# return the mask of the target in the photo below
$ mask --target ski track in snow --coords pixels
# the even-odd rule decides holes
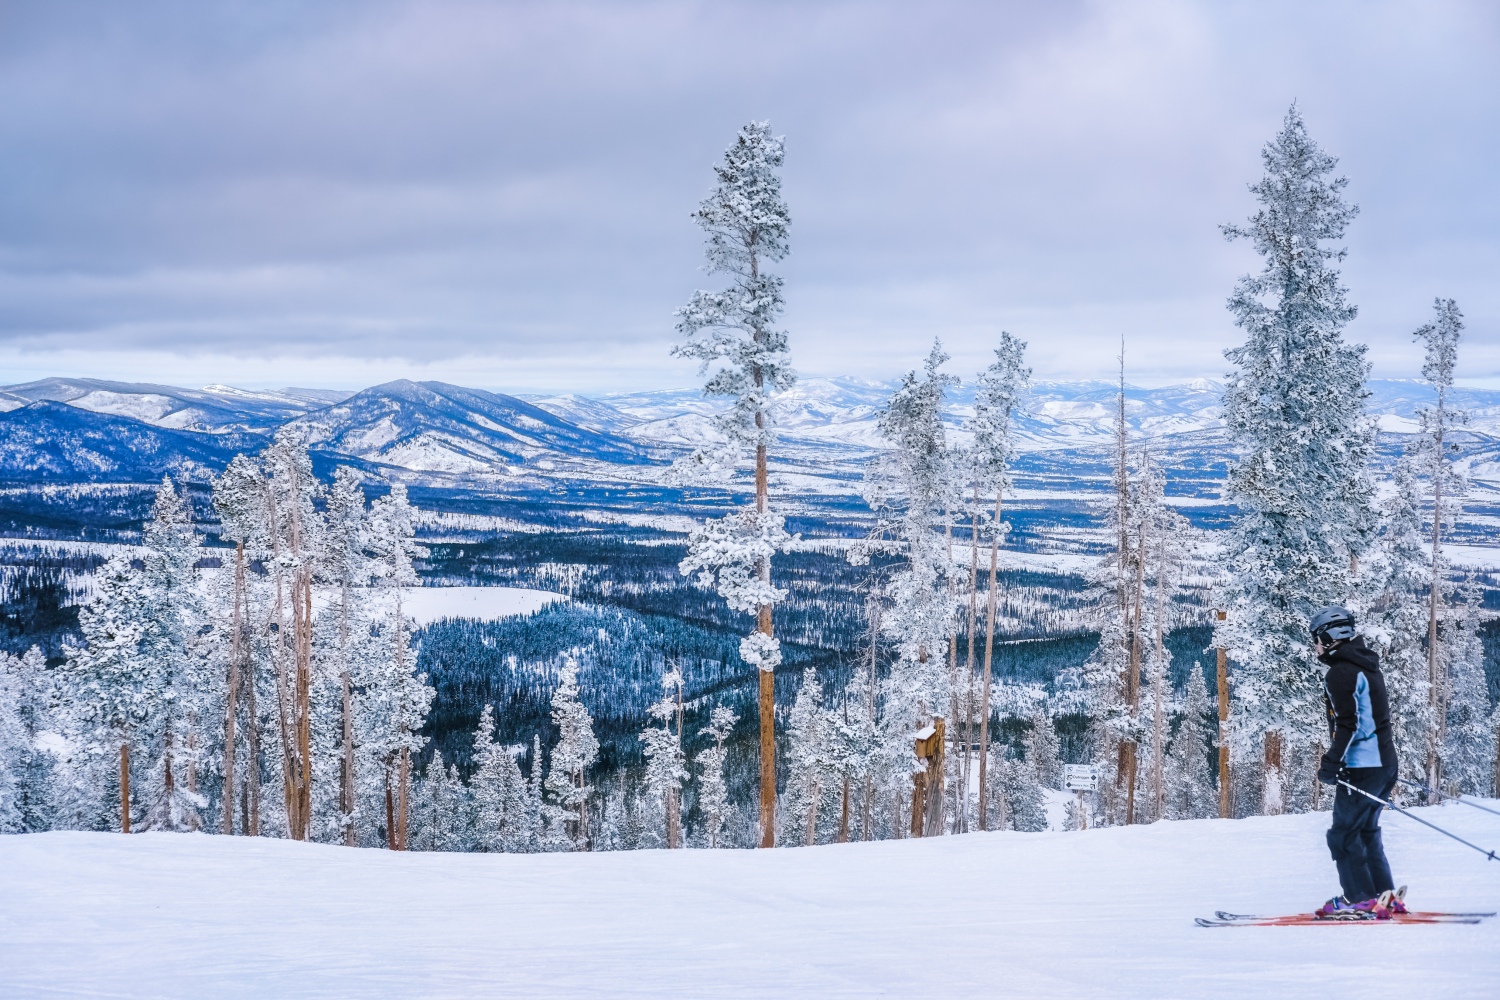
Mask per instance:
[[[1326,813],[1233,821],[1212,820],[1074,833],[994,834],[770,851],[703,851],[530,855],[409,854],[203,835],[58,833],[0,837],[0,996],[370,998],[588,997],[593,998],[1111,997],[1312,998],[1378,996],[1493,998],[1500,978],[1500,919],[1473,926],[1350,925],[1202,930],[1191,921],[1216,910],[1280,913],[1311,909],[1336,890],[1323,836]],[[1397,873],[1419,908],[1485,910],[1500,907],[1500,866],[1399,816],[1386,817],[1386,842]],[[1423,810],[1424,816],[1488,846],[1500,841],[1494,817],[1456,806]]]

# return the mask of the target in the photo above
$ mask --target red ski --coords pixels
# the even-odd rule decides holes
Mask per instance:
[[[1215,919],[1195,918],[1196,925],[1204,927],[1331,925],[1333,924],[1475,924],[1486,918],[1494,916],[1493,912],[1414,911],[1402,914],[1395,914],[1387,919],[1378,919],[1373,916],[1320,916],[1310,913],[1276,916],[1263,916],[1226,913],[1220,910]]]

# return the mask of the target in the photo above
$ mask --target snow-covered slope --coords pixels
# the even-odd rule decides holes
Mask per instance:
[[[0,414],[0,479],[28,481],[88,481],[143,482],[159,478],[163,473],[218,472],[238,451],[253,451],[265,445],[266,438],[246,433],[206,434],[174,430],[123,417],[94,412],[51,401],[42,401]]]
[[[1443,926],[1342,925],[1289,928],[1201,929],[1191,919],[1214,911],[1281,912],[1312,909],[1337,888],[1323,836],[1328,816],[1316,814],[1231,821],[1197,821],[1072,833],[992,834],[768,851],[656,851],[604,854],[484,855],[411,854],[204,835],[58,833],[0,837],[0,996],[389,998],[999,998],[1269,998],[1392,997],[1493,998],[1500,978],[1500,922]],[[1397,815],[1385,820],[1387,848],[1399,877],[1421,907],[1479,910],[1500,908],[1500,866]],[[1457,806],[1421,814],[1483,844],[1500,841],[1494,818]]]
[[[370,460],[420,471],[449,473],[498,472],[515,465],[574,458],[633,465],[651,460],[647,450],[623,438],[578,426],[515,397],[436,382],[399,380],[361,391],[344,401],[291,422],[311,444]]]
[[[134,419],[160,427],[203,432],[267,432],[286,421],[345,398],[350,394],[323,390],[248,391],[215,384],[196,390],[160,385],[81,379],[50,378],[4,388],[3,395],[25,402],[48,400],[67,404],[80,409]],[[10,408],[5,398],[0,398],[0,409]]]

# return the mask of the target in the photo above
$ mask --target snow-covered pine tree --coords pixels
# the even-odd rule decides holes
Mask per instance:
[[[1330,245],[1342,238],[1357,209],[1342,199],[1346,179],[1332,177],[1337,161],[1312,141],[1294,104],[1277,136],[1263,149],[1264,177],[1251,188],[1261,206],[1246,226],[1223,226],[1227,239],[1248,239],[1265,261],[1261,273],[1241,278],[1228,305],[1247,341],[1225,353],[1233,365],[1224,390],[1224,419],[1239,457],[1232,464],[1224,496],[1238,510],[1228,541],[1229,574],[1219,601],[1229,614],[1216,628],[1216,644],[1226,647],[1234,661],[1234,739],[1239,760],[1263,759],[1263,794],[1280,785],[1279,751],[1310,752],[1319,740],[1321,675],[1307,641],[1307,620],[1316,607],[1350,600],[1353,563],[1369,547],[1375,524],[1367,466],[1374,444],[1374,428],[1365,411],[1367,364],[1364,346],[1345,343],[1341,332],[1357,311],[1347,303],[1336,265],[1346,251]],[[1265,793],[1265,802],[1274,807],[1278,796]]]
[[[1448,696],[1445,700],[1446,717],[1441,748],[1441,773],[1445,787],[1460,794],[1488,795],[1496,752],[1484,663],[1484,651],[1480,627],[1480,592],[1472,587],[1467,599],[1458,610],[1458,614],[1444,623],[1441,667],[1447,683]]]
[[[1431,565],[1429,561],[1421,509],[1421,487],[1410,455],[1403,455],[1394,466],[1390,491],[1380,502],[1380,533],[1370,558],[1362,564],[1356,580],[1358,598],[1353,604],[1364,635],[1378,650],[1389,693],[1392,735],[1400,762],[1402,778],[1421,782],[1426,778],[1426,755],[1435,726],[1429,684],[1426,644],[1428,625],[1427,602]]]
[[[719,705],[712,710],[709,725],[700,731],[700,735],[709,736],[714,743],[699,753],[697,760],[700,773],[698,797],[698,806],[704,817],[704,832],[708,848],[718,848],[731,807],[725,773],[727,753],[726,742],[738,720],[736,714],[729,706]]]
[[[415,541],[415,516],[404,484],[398,483],[371,505],[366,521],[366,542],[373,557],[370,568],[380,587],[387,593],[388,606],[386,634],[389,645],[388,661],[367,675],[366,694],[385,701],[389,726],[383,745],[387,795],[393,801],[388,808],[388,835],[393,849],[405,849],[407,843],[412,759],[426,740],[419,735],[434,694],[424,675],[415,675],[415,658],[410,643],[412,624],[403,607],[402,589],[419,582],[412,560],[426,556],[429,552]]]
[[[271,634],[272,661],[276,679],[278,736],[280,743],[287,836],[296,840],[308,840],[312,833],[313,629],[313,582],[323,540],[324,521],[314,504],[324,491],[313,473],[309,452],[290,427],[283,427],[260,457],[266,481],[267,544],[273,588]]]
[[[1038,782],[1045,788],[1060,789],[1063,781],[1063,773],[1060,755],[1060,743],[1051,713],[1045,708],[1041,708],[1031,715],[1031,729],[1027,737],[1026,746],[1027,759],[1033,765]]]
[[[1006,809],[1012,829],[1023,832],[1039,832],[1047,829],[1046,801],[1035,763],[1029,759],[1011,759],[1002,771],[1001,784],[1006,801]]]
[[[27,832],[24,804],[27,789],[25,781],[28,760],[35,751],[35,740],[28,736],[22,717],[24,692],[19,659],[0,651],[0,835]]]
[[[784,842],[799,843],[810,846],[816,842],[819,809],[826,790],[822,784],[825,773],[831,770],[830,731],[832,720],[826,715],[823,705],[823,690],[814,668],[808,667],[804,672],[798,694],[787,719],[787,758],[788,768],[782,813]]]
[[[577,664],[570,659],[560,671],[559,682],[551,701],[551,719],[560,732],[559,741],[552,751],[550,769],[544,783],[562,817],[564,834],[574,851],[588,848],[587,805],[592,790],[587,773],[597,759],[599,747],[590,715],[579,697]],[[540,773],[540,757],[533,761],[533,774]]]
[[[445,765],[440,752],[435,752],[424,778],[420,781],[414,794],[412,850],[420,851],[466,852],[475,850],[474,811],[470,790],[462,781],[453,765]]]
[[[253,836],[260,833],[259,725],[250,616],[249,559],[268,554],[269,510],[268,485],[258,462],[246,455],[236,455],[213,484],[213,504],[220,521],[220,537],[235,543],[229,600],[228,647],[223,656],[226,668],[220,831],[226,835],[234,832],[236,798],[243,793],[246,809],[241,819],[243,832]],[[242,776],[239,767],[239,729],[244,735],[249,760]],[[244,728],[238,727],[241,711],[245,720]]]
[[[668,849],[676,849],[682,846],[681,827],[681,790],[688,776],[682,740],[683,710],[683,680],[681,672],[674,666],[666,671],[662,676],[663,697],[649,708],[649,714],[659,724],[645,728],[640,735],[647,761],[645,783],[651,794],[659,797],[662,806],[665,842]]]
[[[366,505],[360,474],[346,465],[336,470],[326,509],[327,531],[321,563],[322,573],[337,589],[338,595],[335,655],[340,699],[338,744],[340,764],[338,810],[345,846],[357,845],[356,812],[355,689],[353,682],[354,632],[358,625],[355,588],[364,585],[371,577],[372,567],[366,551],[369,543]],[[410,570],[409,556],[404,569]]]
[[[770,409],[771,394],[794,385],[786,332],[775,327],[784,308],[781,278],[768,272],[765,266],[787,256],[790,215],[781,197],[778,170],[784,161],[783,139],[772,134],[769,122],[752,122],[744,126],[716,172],[717,186],[694,215],[706,235],[707,272],[729,274],[732,285],[722,291],[697,291],[678,313],[677,330],[686,340],[672,353],[699,361],[705,395],[731,398],[733,406],[714,422],[724,445],[696,451],[683,468],[721,474],[738,463],[741,448],[754,448],[755,507],[709,523],[691,535],[681,573],[697,577],[704,586],[715,584],[732,609],[756,614],[756,629],[741,644],[741,656],[758,671],[760,726],[760,815],[762,847],[774,847],[776,782],[774,720],[774,671],[782,656],[773,633],[772,608],[785,594],[771,585],[771,556],[788,541],[782,517],[769,509],[767,453],[775,437]]]
[[[982,498],[994,493],[994,513],[988,524],[990,542],[983,667],[980,688],[978,770],[980,830],[985,829],[988,781],[990,697],[995,626],[998,604],[998,550],[1006,528],[1002,517],[1004,493],[1011,487],[1010,468],[1014,459],[1013,420],[1030,385],[1031,369],[1024,364],[1026,343],[1002,331],[1000,345],[995,349],[996,360],[978,377],[972,431],[972,451],[977,492]],[[971,543],[979,545],[980,525],[977,509]],[[970,661],[972,657],[974,624],[970,623]]]
[[[202,824],[199,811],[208,804],[197,788],[198,750],[201,746],[200,709],[209,688],[199,636],[207,619],[194,568],[200,554],[189,507],[170,479],[164,477],[155,499],[152,517],[143,530],[144,549],[137,578],[142,602],[136,606],[145,612],[139,653],[148,678],[145,685],[147,717],[142,732],[150,735],[141,745],[149,753],[152,792],[142,829],[148,830],[198,830]]]
[[[946,514],[960,500],[942,418],[945,393],[958,381],[940,370],[948,358],[936,341],[921,374],[908,372],[880,417],[877,426],[890,447],[867,465],[863,487],[864,498],[876,516],[876,524],[868,540],[849,554],[855,564],[867,562],[872,551],[888,551],[903,560],[882,588],[890,606],[881,616],[881,627],[897,654],[885,684],[883,729],[890,738],[907,742],[903,755],[915,769],[909,736],[931,721],[949,701],[949,673],[943,669],[956,607],[945,577],[955,569],[947,554],[943,529]],[[940,807],[922,829],[934,835],[943,829]],[[938,789],[930,789],[936,802],[942,802]]]
[[[474,841],[476,850],[491,852],[525,852],[532,831],[525,830],[526,802],[526,784],[516,760],[523,747],[500,745],[495,739],[494,706],[485,704],[474,736],[473,749],[474,772],[469,783],[474,805]]]
[[[1210,701],[1201,665],[1196,663],[1189,677],[1177,727],[1167,750],[1164,816],[1169,819],[1209,818],[1217,815],[1217,788],[1209,760],[1216,729],[1213,717],[1216,710]]]
[[[1462,315],[1453,299],[1434,301],[1435,320],[1416,330],[1413,337],[1426,343],[1422,377],[1435,389],[1435,404],[1418,409],[1420,427],[1412,457],[1419,473],[1426,479],[1432,506],[1428,589],[1427,660],[1429,715],[1433,721],[1424,755],[1427,787],[1437,789],[1443,781],[1442,760],[1448,707],[1449,685],[1440,626],[1446,597],[1451,588],[1442,547],[1444,531],[1451,528],[1459,513],[1467,482],[1454,463],[1457,447],[1450,433],[1468,422],[1468,414],[1453,407],[1450,398],[1463,328]]]
[[[0,832],[39,832],[55,828],[55,817],[53,780],[58,761],[38,738],[54,726],[52,704],[54,689],[45,656],[39,647],[33,646],[20,656],[0,652]],[[10,782],[9,800],[14,808],[13,825],[7,825],[6,786]]]

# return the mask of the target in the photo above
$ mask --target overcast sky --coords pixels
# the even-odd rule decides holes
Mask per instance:
[[[712,167],[744,121],[767,118],[787,138],[784,189],[793,217],[786,326],[803,373],[886,378],[918,364],[933,336],[944,339],[959,374],[977,370],[1001,328],[1027,339],[1038,378],[1108,378],[1123,334],[1131,381],[1149,385],[1223,374],[1222,350],[1239,340],[1223,304],[1237,276],[1256,266],[1248,246],[1225,243],[1216,226],[1248,216],[1261,148],[1296,99],[1315,138],[1339,158],[1361,212],[1349,233],[1345,280],[1361,311],[1348,336],[1370,344],[1377,376],[1414,377],[1421,362],[1410,332],[1429,318],[1433,296],[1456,297],[1469,320],[1460,381],[1500,386],[1500,4],[1257,2],[699,3],[287,2],[6,0],[0,13],[0,381],[56,374],[170,382],[357,387],[402,376],[514,390],[628,390],[693,384],[691,365],[668,357],[675,308],[708,279],[691,213],[712,182]]]

